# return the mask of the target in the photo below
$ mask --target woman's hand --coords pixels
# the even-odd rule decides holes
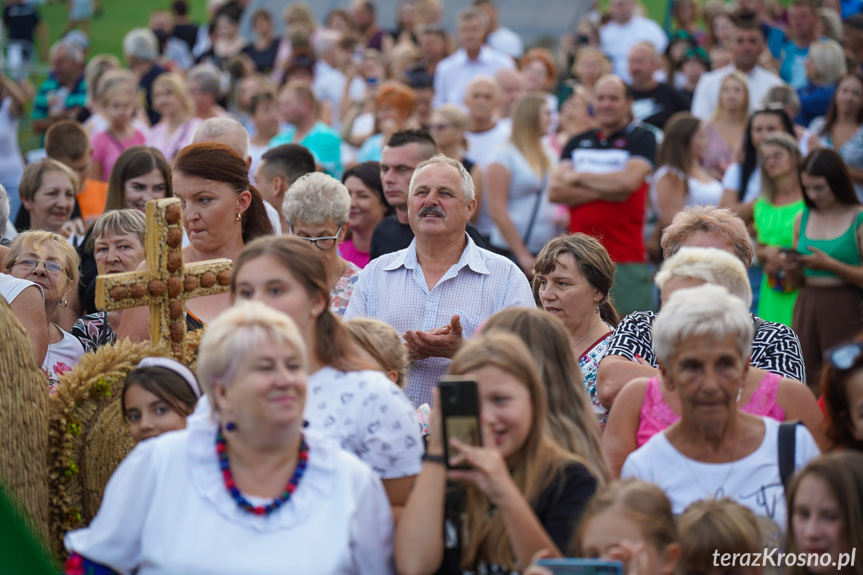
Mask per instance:
[[[823,270],[828,271],[832,270],[833,265],[836,260],[821,250],[810,245],[808,248],[812,253],[812,255],[799,255],[798,258],[802,265],[811,270]]]
[[[649,573],[648,564],[648,558],[644,542],[633,543],[627,540],[622,540],[619,545],[610,549],[607,559],[619,561],[623,563],[624,567],[624,575],[646,575]]]
[[[491,428],[491,424],[481,417],[481,426],[483,446],[471,446],[454,437],[450,439],[450,445],[460,452],[449,459],[450,465],[454,466],[466,463],[472,468],[468,470],[451,470],[448,475],[451,479],[467,481],[477,486],[486,496],[493,505],[499,506],[511,496],[522,496],[513,481],[505,460],[502,454],[495,446],[494,434]]]
[[[761,254],[758,256],[761,258],[764,271],[769,275],[775,275],[783,266],[783,259],[781,256],[780,248],[775,246],[765,246],[760,250]]]
[[[523,575],[554,575],[551,571],[543,567],[536,565],[539,560],[551,557],[552,555],[548,549],[542,549],[534,554],[531,561],[531,565],[523,572]]]

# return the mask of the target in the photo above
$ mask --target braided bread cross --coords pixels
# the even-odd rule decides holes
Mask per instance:
[[[151,342],[163,341],[168,344],[177,360],[183,362],[186,330],[185,303],[187,299],[228,292],[232,273],[232,262],[227,259],[211,260],[184,265],[182,247],[183,232],[180,200],[175,198],[148,201],[146,208],[146,254],[147,270],[115,274],[99,275],[96,281],[96,304],[99,309],[108,311],[150,305],[149,329]]]

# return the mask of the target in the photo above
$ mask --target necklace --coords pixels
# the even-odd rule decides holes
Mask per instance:
[[[599,326],[603,324],[603,322],[601,321],[582,338],[576,343],[571,346],[572,349],[575,349],[577,347],[595,331]]]
[[[292,476],[286,485],[282,494],[265,506],[253,506],[242,494],[235,484],[230,467],[226,446],[226,442],[220,427],[216,437],[216,450],[223,479],[226,488],[239,507],[245,511],[259,516],[268,515],[276,511],[289,500],[296,489],[306,469],[309,449],[302,435],[299,451],[297,464]]]
[[[708,498],[718,499],[722,491],[734,468],[737,460],[737,453],[738,445],[737,438],[739,434],[739,427],[735,432],[735,438],[734,442],[735,448],[732,457],[732,461],[726,474],[722,481],[712,494],[710,490],[705,488],[698,478],[698,476],[691,467],[689,462],[689,458],[681,453],[683,456],[684,462],[687,469],[695,482]]]

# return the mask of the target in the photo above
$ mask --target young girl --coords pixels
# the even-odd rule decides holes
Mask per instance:
[[[108,181],[114,164],[121,153],[131,146],[146,144],[146,135],[134,127],[133,122],[137,106],[136,99],[137,81],[132,73],[124,70],[107,72],[101,83],[98,97],[103,112],[109,124],[106,131],[92,136],[92,162],[90,168],[90,179],[104,182]]]
[[[808,566],[801,561],[786,570],[786,575],[830,575],[841,572],[856,575],[863,575],[863,563],[851,553],[859,550],[863,536],[863,517],[860,512],[863,507],[863,454],[851,451],[843,451],[826,455],[813,460],[797,473],[788,490],[788,505],[787,550],[789,554],[829,554],[831,561],[811,562]]]
[[[160,357],[149,357],[141,361],[136,368],[127,375],[121,397],[122,412],[130,427],[130,433],[136,442],[152,438],[167,432],[186,428],[186,419],[192,412],[201,394],[200,386],[194,374],[184,365],[172,359]]]
[[[716,572],[713,556],[716,552],[720,557],[735,553],[752,556],[764,550],[763,538],[758,518],[751,510],[727,498],[717,500],[702,500],[691,504],[678,519],[677,524],[680,537],[681,557],[680,562],[681,572],[691,575],[708,575]],[[733,572],[739,575],[758,575],[763,572],[763,565],[750,567],[739,567]],[[772,529],[776,524],[762,516],[760,520],[770,523]]]
[[[863,343],[858,335],[857,341],[851,341],[837,346],[826,352],[825,357],[828,363],[828,368],[823,370],[819,388],[823,395],[822,399],[828,424],[826,433],[834,449],[847,449],[863,452]]]
[[[406,349],[398,333],[388,324],[379,320],[368,318],[355,318],[343,323],[357,344],[375,360],[380,366],[382,371],[390,380],[401,388],[404,388],[409,363]]]
[[[395,559],[398,572],[455,574],[480,572],[509,573],[529,564],[533,555],[543,548],[557,556],[567,546],[586,502],[594,493],[597,482],[577,456],[566,451],[545,434],[546,404],[545,391],[529,351],[517,336],[505,332],[480,335],[464,345],[454,358],[449,371],[450,375],[468,375],[477,378],[482,426],[482,447],[470,446],[451,437],[450,444],[456,452],[451,461],[455,465],[466,463],[473,469],[448,471],[444,458],[443,429],[435,390],[435,409],[431,415],[429,443],[422,471],[398,522],[395,540]],[[447,490],[447,478],[460,482]]]

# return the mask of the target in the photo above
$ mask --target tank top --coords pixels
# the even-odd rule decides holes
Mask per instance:
[[[648,381],[640,413],[640,418],[636,436],[637,447],[640,447],[656,434],[666,429],[680,418],[663,399],[658,376],[654,376]],[[782,422],[785,418],[785,412],[776,402],[781,376],[771,373],[767,373],[751,396],[747,404],[741,407],[741,411],[755,415],[768,417]]]
[[[684,206],[705,205],[717,206],[723,193],[723,188],[721,183],[717,180],[712,180],[708,182],[703,182],[694,177],[688,176],[675,168],[667,165],[663,165],[656,171],[651,180],[650,198],[654,206],[658,206],[658,193],[657,186],[659,182],[666,174],[670,173],[685,181],[687,185],[687,193]]]
[[[810,246],[816,247],[838,261],[855,266],[861,264],[856,235],[858,227],[863,223],[863,211],[857,214],[855,220],[844,233],[834,239],[811,239],[806,236],[806,229],[811,209],[807,208],[801,214],[800,235],[796,249],[803,254],[811,254]],[[818,276],[825,277],[837,277],[834,273],[824,270],[812,270],[805,267],[804,275],[810,277]]]

